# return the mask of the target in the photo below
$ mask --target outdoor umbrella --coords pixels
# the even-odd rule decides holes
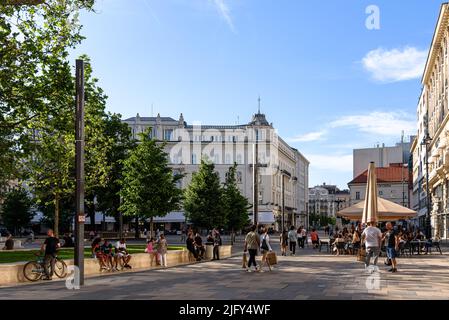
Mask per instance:
[[[363,211],[362,216],[362,223],[365,224],[371,222],[377,223],[378,219],[378,204],[377,197],[378,199],[377,186],[377,180],[375,170],[375,166],[374,162],[370,162],[368,169],[367,182]]]
[[[395,221],[403,219],[409,219],[417,216],[417,212],[385,199],[377,196],[377,221]],[[337,216],[353,221],[358,221],[362,220],[362,216],[364,211],[365,201],[362,201],[352,206],[338,212]]]

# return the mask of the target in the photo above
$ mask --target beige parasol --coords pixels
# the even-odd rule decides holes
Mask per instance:
[[[368,169],[367,182],[363,211],[362,216],[362,223],[374,222],[375,224],[378,220],[377,216],[378,210],[378,204],[377,197],[378,199],[377,186],[377,180],[375,170],[375,166],[374,162],[370,162]]]
[[[377,197],[377,221],[396,221],[402,219],[409,219],[415,217],[417,213],[410,209],[380,197]],[[362,220],[362,216],[364,211],[365,201],[362,201],[352,206],[338,212],[337,216],[346,218],[346,219],[354,221],[358,221]]]

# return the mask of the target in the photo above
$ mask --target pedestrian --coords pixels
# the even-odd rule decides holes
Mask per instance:
[[[370,266],[371,259],[371,255],[373,258],[373,265],[377,267],[378,256],[379,258],[380,249],[382,238],[382,234],[380,230],[376,227],[375,222],[368,222],[367,225],[368,225],[362,233],[362,241],[365,245],[366,250],[365,263],[365,270]]]
[[[294,226],[291,226],[289,231],[288,234],[289,243],[290,255],[295,256],[296,247],[297,239],[297,233]]]
[[[283,230],[280,236],[281,254],[282,256],[286,256],[286,254],[288,243],[288,235],[286,230]]]
[[[302,248],[304,248],[307,243],[307,231],[304,226],[301,226],[301,234],[302,240],[301,245],[302,243]]]
[[[399,242],[400,242],[399,238],[397,234],[394,230],[391,222],[387,222],[386,227],[387,230],[383,238],[385,242],[387,257],[391,260],[391,264],[392,268],[387,271],[392,272],[394,273],[397,272],[397,263],[396,258],[397,252],[399,248]]]
[[[260,244],[260,240],[259,236],[256,232],[257,227],[256,225],[252,225],[250,229],[250,232],[246,235],[245,239],[244,252],[249,252],[249,259],[247,269],[248,272],[252,272],[251,267],[253,264],[254,266],[254,271],[258,271],[258,267],[256,261],[256,257]]]
[[[194,242],[193,233],[192,231],[189,231],[187,236],[186,243],[186,247],[188,251],[189,251],[191,256],[193,256],[196,261],[200,261],[197,252],[195,248]]]
[[[219,255],[219,249],[222,244],[222,240],[220,234],[218,230],[216,230],[215,233],[213,240],[213,260],[220,260]]]
[[[268,231],[266,228],[262,228],[261,232],[262,232],[260,247],[262,255],[262,257],[259,271],[263,273],[263,266],[265,263],[268,267],[269,271],[272,271],[271,266],[268,260],[267,256],[269,252],[272,252],[272,248],[270,244],[270,240],[269,238]]]
[[[180,241],[181,243],[186,241],[186,230],[183,228],[182,227],[181,234],[181,239]]]
[[[162,267],[167,267],[167,242],[164,234],[161,234],[160,237],[157,250],[160,262]]]
[[[45,251],[44,260],[44,269],[45,275],[44,280],[51,280],[54,273],[55,268],[56,256],[57,251],[60,247],[59,239],[55,237],[52,229],[47,230],[47,237],[41,247],[41,253]]]
[[[11,234],[9,233],[8,232],[4,246],[2,249],[5,250],[13,250],[14,248],[14,241]]]
[[[312,228],[312,231],[310,235],[311,237],[311,241],[314,249],[318,248],[319,244],[319,238],[318,233],[317,233],[315,228]]]
[[[303,246],[303,239],[301,235],[302,231],[302,226],[300,226],[297,231],[297,236],[298,248],[302,248]]]
[[[155,239],[152,236],[147,242],[147,246],[144,251],[150,255],[150,266],[154,266],[153,265],[154,260],[156,260],[156,264],[158,264],[158,259],[157,255],[158,255],[156,250],[154,250]]]
[[[89,233],[90,242],[91,240],[92,242],[95,237],[95,233],[92,229]]]

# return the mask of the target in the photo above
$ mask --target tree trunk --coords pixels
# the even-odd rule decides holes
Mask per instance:
[[[136,216],[135,221],[135,238],[138,239],[140,238],[139,223],[139,218],[140,217]]]
[[[234,228],[232,228],[231,233],[231,245],[235,244],[234,243]]]
[[[55,206],[54,225],[54,233],[55,237],[59,237],[59,220],[60,212],[59,208],[60,198],[59,193],[55,194],[55,200],[54,202]]]
[[[95,231],[97,231],[96,229],[95,212],[95,204],[92,202],[91,204],[87,205],[87,211],[89,218],[90,216],[90,221],[91,229]]]

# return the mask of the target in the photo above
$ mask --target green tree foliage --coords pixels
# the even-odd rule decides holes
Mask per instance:
[[[184,210],[185,208],[186,217],[197,227],[210,229],[215,228],[220,228],[225,226],[227,221],[226,219],[223,200],[222,191],[218,174],[214,171],[215,167],[214,164],[202,158],[198,173],[194,173],[190,184],[185,191]]]
[[[108,139],[112,140],[112,146],[105,152],[108,170],[106,180],[106,185],[96,188],[97,204],[97,209],[103,212],[107,215],[112,216],[118,221],[119,219],[119,213],[118,209],[120,205],[120,199],[119,192],[121,187],[120,182],[122,178],[123,162],[127,158],[130,151],[134,149],[136,144],[131,135],[131,131],[128,125],[121,122],[121,116],[117,114],[108,114],[105,123],[104,134]]]
[[[182,190],[177,188],[177,184],[183,176],[178,174],[173,174],[172,170],[169,166],[168,155],[164,150],[164,144],[158,142],[150,137],[150,128],[143,133],[139,134],[140,140],[136,148],[132,150],[127,158],[123,163],[123,169],[121,182],[121,189],[119,193],[122,198],[122,203],[119,209],[124,215],[133,216],[139,218],[152,218],[156,216],[164,216],[171,211],[179,209],[180,203],[182,199]]]
[[[8,230],[13,231],[17,234],[18,230],[23,227],[27,227],[33,217],[31,210],[32,202],[27,193],[24,189],[18,188],[7,193],[4,202],[2,206],[2,218],[5,225]]]
[[[228,171],[223,189],[223,205],[227,221],[226,225],[228,230],[239,230],[243,228],[249,224],[248,210],[251,208],[247,198],[243,196],[238,188],[237,184],[236,175],[237,164],[235,163]]]

